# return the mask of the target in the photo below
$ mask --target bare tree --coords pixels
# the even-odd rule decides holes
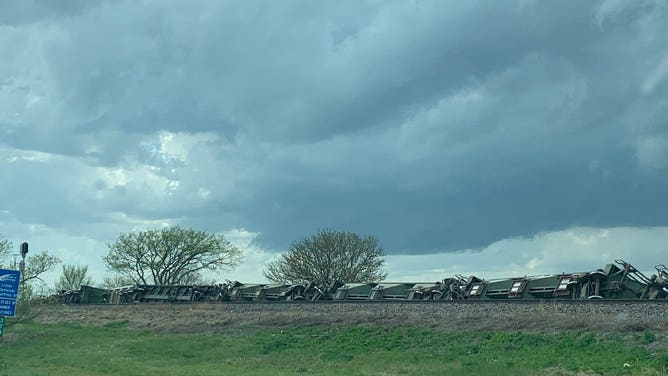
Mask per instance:
[[[121,274],[112,274],[104,277],[100,287],[108,289],[119,287],[126,286],[134,284],[133,280],[126,276]]]
[[[107,266],[111,271],[126,276],[136,283],[145,284],[180,284],[186,281],[196,280],[202,271],[209,270],[215,271],[238,265],[244,253],[234,246],[221,235],[187,229],[176,226],[157,230],[148,230],[144,232],[121,234],[116,242],[109,244],[109,253],[104,259]]]
[[[5,238],[1,233],[0,235],[0,268],[4,267],[10,254],[12,246],[12,243]]]
[[[266,264],[263,272],[266,278],[277,283],[303,283],[307,282],[326,283],[336,280],[349,283],[378,281],[387,277],[383,269],[384,261],[384,251],[378,244],[378,240],[373,236],[362,237],[350,232],[339,232],[331,230],[323,230],[312,236],[301,240],[292,244],[289,250],[284,253],[276,260],[271,261]]]
[[[36,317],[38,312],[32,309],[32,304],[36,297],[34,292],[37,288],[37,283],[40,282],[44,285],[41,275],[46,272],[54,268],[60,261],[58,257],[51,255],[46,252],[42,252],[35,255],[28,256],[24,272],[22,276],[23,281],[19,293],[19,300],[17,305],[15,317],[9,318],[5,326],[11,326],[22,322],[26,322]],[[7,240],[0,234],[0,266],[9,267],[9,262],[8,258],[12,248],[12,243]]]
[[[89,286],[93,284],[93,280],[88,274],[88,266],[70,265],[62,265],[62,273],[55,285],[57,291],[78,289],[81,285],[85,285]]]
[[[26,285],[37,282],[37,281],[44,282],[41,278],[42,274],[51,270],[58,264],[60,263],[60,259],[58,257],[51,255],[48,252],[44,251],[42,252],[27,258],[24,276],[22,278]]]
[[[30,285],[38,281],[43,282],[40,275],[54,268],[61,261],[58,257],[51,255],[48,252],[44,251],[43,252],[33,255],[28,256],[24,272],[22,276],[22,280],[26,286],[30,287]],[[6,239],[1,233],[0,236],[0,267],[8,268],[9,267],[16,268],[16,265],[10,265],[9,258],[10,253],[13,246],[11,242]]]

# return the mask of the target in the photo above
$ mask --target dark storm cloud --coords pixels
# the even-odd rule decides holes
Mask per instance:
[[[343,189],[313,185],[292,185],[283,191],[260,196],[280,199],[278,206],[273,200],[258,204],[267,215],[254,218],[254,225],[274,230],[261,238],[273,241],[288,242],[297,234],[305,236],[319,227],[352,228],[364,233],[381,234],[381,239],[395,250],[420,250],[459,249],[484,246],[498,239],[523,236],[577,226],[611,227],[616,226],[654,226],[668,221],[662,192],[668,187],[668,179],[662,174],[637,172],[630,149],[612,148],[604,151],[610,154],[603,163],[613,167],[611,172],[604,171],[607,167],[592,165],[588,162],[603,157],[593,134],[588,140],[580,142],[571,141],[549,150],[526,147],[518,153],[515,144],[487,147],[459,161],[467,170],[453,168],[443,163],[434,163],[413,172],[398,169],[396,175],[386,177],[370,187]],[[424,180],[412,189],[400,189],[406,181]]]
[[[0,172],[3,179],[31,181],[30,188],[3,187],[0,193],[15,199],[0,206],[23,214],[20,220],[67,227],[68,223],[100,221],[113,212],[148,221],[166,220],[215,231],[238,226],[259,234],[258,244],[277,249],[322,227],[376,234],[389,252],[422,252],[484,246],[500,239],[581,226],[656,226],[668,224],[668,207],[662,193],[668,190],[668,49],[663,42],[668,34],[668,8],[665,2],[460,2],[426,1],[312,3],[308,2],[206,2],[183,3],[126,1],[109,3],[9,3],[0,50],[7,59],[0,63],[4,78],[0,83],[0,139],[8,149],[2,157],[13,162]],[[32,152],[55,154],[54,160],[36,161]],[[53,200],[34,199],[51,195]]]
[[[125,2],[116,6],[104,5],[89,11],[85,17],[64,19],[58,28],[66,37],[55,39],[45,50],[56,87],[65,107],[79,117],[71,120],[70,126],[83,131],[102,127],[145,132],[162,129],[195,131],[213,129],[234,135],[240,128],[256,137],[311,140],[397,120],[415,110],[455,91],[469,80],[484,78],[515,63],[531,52],[552,54],[579,53],[568,48],[572,38],[556,32],[568,20],[570,32],[591,43],[601,33],[592,32],[591,15],[573,5],[530,7],[524,15],[519,7],[491,3],[484,12],[472,5],[453,6],[443,3],[388,3],[385,8],[364,7],[355,15],[356,6],[344,11],[334,5],[326,8],[267,3],[244,6],[237,4],[164,7],[157,3],[141,7]],[[357,20],[348,36],[340,40],[339,24],[351,16]]]

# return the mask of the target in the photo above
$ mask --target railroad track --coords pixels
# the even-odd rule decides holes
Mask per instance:
[[[117,304],[95,303],[73,304],[64,304],[65,306],[78,307],[117,307],[174,305],[178,306],[191,305],[213,306],[217,305],[226,306],[271,305],[305,306],[326,305],[572,305],[576,306],[597,305],[668,305],[668,300],[611,299],[583,300],[567,300],[563,299],[557,300],[520,299],[514,300],[500,299],[498,300],[375,300],[330,300],[308,301],[233,301],[211,302],[150,302]],[[44,304],[40,306],[55,306],[51,304]]]

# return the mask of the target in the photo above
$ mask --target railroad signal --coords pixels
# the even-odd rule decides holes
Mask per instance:
[[[23,242],[21,245],[20,251],[22,258],[25,258],[27,253],[28,253],[29,248],[29,244],[27,242]]]

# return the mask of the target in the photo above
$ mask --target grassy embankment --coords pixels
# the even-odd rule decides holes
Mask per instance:
[[[6,375],[202,375],[393,375],[525,375],[546,374],[550,375],[601,374],[668,375],[668,351],[665,347],[665,338],[650,331],[630,333],[624,335],[596,334],[584,331],[567,331],[556,333],[524,332],[469,332],[403,327],[396,328],[360,327],[261,328],[243,331],[238,329],[212,334],[168,334],[127,328],[127,323],[121,322],[99,327],[84,327],[72,324],[60,325],[33,324],[10,327],[0,347],[0,375]]]

